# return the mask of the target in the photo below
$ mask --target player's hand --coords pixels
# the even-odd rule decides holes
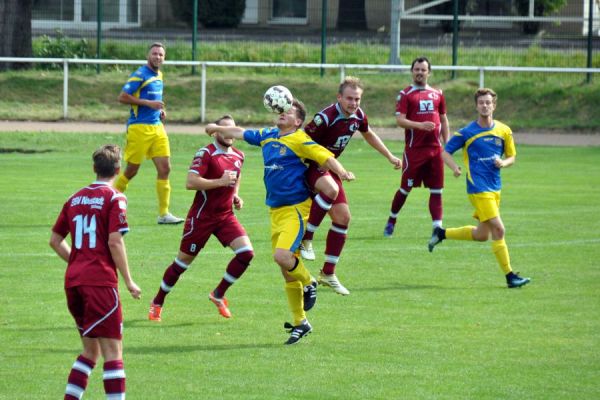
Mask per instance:
[[[393,156],[389,159],[389,160],[391,164],[395,165],[394,166],[394,169],[401,169],[402,167],[402,161],[400,158]]]
[[[225,170],[221,178],[220,179],[222,186],[228,187],[232,186],[236,186],[235,185],[237,181],[237,171]]]
[[[340,179],[346,181],[350,181],[355,180],[355,176],[352,172],[348,171],[344,171],[346,172],[339,176]]]
[[[161,108],[160,117],[161,122],[164,122],[166,119],[166,112],[163,108],[162,110]]]
[[[233,198],[233,205],[236,210],[238,210],[242,209],[244,203],[242,198],[237,195],[234,195]]]
[[[140,299],[141,297],[141,292],[142,292],[138,285],[134,282],[132,281],[127,284],[127,287],[131,295],[134,299]]]
[[[505,167],[504,162],[500,157],[496,157],[494,161],[495,166],[500,169],[501,168]]]
[[[462,171],[460,167],[456,167],[453,171],[454,178],[455,177],[459,177],[462,173]]]
[[[155,110],[161,110],[164,108],[164,104],[163,101],[157,100],[146,100],[144,104],[146,106]]]
[[[420,129],[427,131],[433,131],[435,128],[435,123],[430,121],[425,121],[421,123],[422,128]]]

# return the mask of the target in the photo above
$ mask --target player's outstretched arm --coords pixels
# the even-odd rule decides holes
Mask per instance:
[[[234,126],[221,126],[214,123],[209,123],[205,128],[206,133],[210,136],[216,133],[220,133],[226,138],[243,139],[244,129],[240,127]]]
[[[64,238],[57,233],[53,231],[49,242],[50,247],[56,252],[58,256],[62,258],[66,262],[68,262],[71,250],[70,246],[67,243]]]
[[[455,177],[459,177],[461,175],[462,171],[460,167],[454,160],[452,155],[446,151],[444,150],[442,153],[442,158],[445,164],[452,170]]]
[[[140,299],[141,295],[141,290],[137,284],[132,279],[130,274],[124,241],[120,232],[112,232],[109,236],[108,244],[112,258],[128,289],[133,298]]]
[[[337,175],[343,180],[347,181],[351,181],[355,179],[355,175],[351,172],[346,170],[343,166],[336,158],[332,156],[325,161],[322,165],[323,168],[333,171]]]

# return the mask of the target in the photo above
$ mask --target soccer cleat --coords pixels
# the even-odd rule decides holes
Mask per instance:
[[[394,231],[395,225],[389,222],[388,222],[385,227],[383,233],[384,237],[392,237]]]
[[[508,288],[517,288],[525,285],[529,283],[531,280],[530,278],[523,278],[518,275],[518,273],[511,273],[513,274],[508,274],[506,278]]]
[[[229,318],[231,317],[231,313],[229,309],[228,308],[228,302],[226,298],[225,297],[219,298],[218,298],[214,296],[214,292],[210,292],[208,296],[209,300],[216,306],[221,316],[225,318]]]
[[[305,320],[305,322],[297,326],[293,326],[293,325],[287,322],[284,325],[284,327],[290,335],[289,339],[283,344],[287,345],[291,345],[295,344],[303,337],[307,335],[312,331],[312,327],[309,322]]]
[[[429,252],[432,252],[435,246],[442,242],[444,240],[442,236],[443,230],[443,228],[436,226],[433,230],[432,235],[428,243],[428,246]]]
[[[175,216],[170,213],[166,214],[157,218],[157,223],[160,224],[179,224],[185,221],[183,219]]]
[[[341,284],[335,274],[327,275],[321,271],[319,275],[319,279],[318,280],[319,284],[330,287],[337,293],[345,296],[350,294],[350,291]]]
[[[313,248],[312,243],[312,241],[308,240],[303,240],[300,245],[300,251],[302,258],[310,261],[314,261],[316,258]]]
[[[162,322],[161,316],[162,310],[162,306],[157,304],[151,303],[148,315],[148,319],[152,321]]]
[[[309,285],[304,286],[303,290],[304,308],[303,306],[304,311],[308,311],[312,309],[316,303],[317,297],[317,283],[314,279]]]

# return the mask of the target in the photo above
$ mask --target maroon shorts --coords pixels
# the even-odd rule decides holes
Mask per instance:
[[[68,309],[75,320],[78,329],[81,336],[92,338],[103,338],[122,339],[122,310],[118,292],[116,288],[101,286],[78,286],[65,289]]]
[[[428,188],[435,189],[442,189],[444,185],[444,164],[441,156],[442,148],[418,148],[418,150],[409,150],[404,152],[403,161],[403,167],[401,183],[401,188],[409,192],[414,187],[419,187],[422,185]]]
[[[204,216],[199,219],[195,217],[188,217],[186,220],[180,245],[180,251],[190,255],[196,256],[200,250],[204,247],[211,235],[214,235],[224,247],[229,245],[235,239],[242,236],[247,236],[246,232],[233,213],[230,213],[223,216],[215,217]]]
[[[341,179],[335,174],[317,167],[313,164],[310,164],[308,169],[305,174],[306,180],[309,187],[311,191],[315,192],[315,185],[317,180],[323,176],[331,176],[338,185],[339,186],[339,190],[337,198],[331,204],[347,204],[347,200]]]

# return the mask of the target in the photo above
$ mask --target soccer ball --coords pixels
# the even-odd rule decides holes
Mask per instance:
[[[280,114],[278,113],[286,112],[292,107],[293,97],[290,91],[285,87],[280,85],[276,85],[269,88],[265,93],[263,97],[263,103],[266,109],[271,112]]]

